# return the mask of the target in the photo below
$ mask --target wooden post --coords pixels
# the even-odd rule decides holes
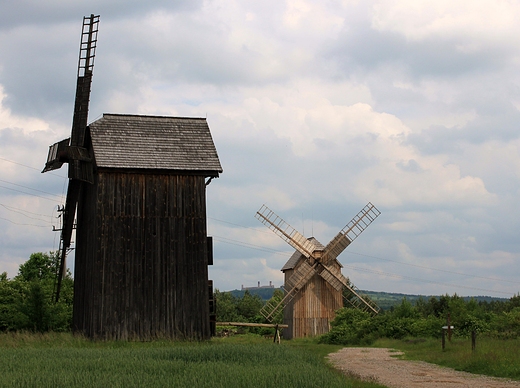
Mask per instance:
[[[446,330],[442,329],[442,349],[444,352],[445,348],[445,331]]]
[[[475,351],[476,347],[476,331],[474,330],[473,329],[471,334],[472,344],[472,351]]]
[[[448,341],[451,342],[451,338],[452,334],[451,329],[451,321],[450,323],[451,319],[450,314],[449,312],[447,317],[448,335]]]

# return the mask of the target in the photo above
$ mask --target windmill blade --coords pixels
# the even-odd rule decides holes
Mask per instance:
[[[381,213],[373,204],[369,202],[339,233],[333,238],[325,248],[322,257],[322,262],[326,264],[337,258],[345,249],[348,245],[358,237]]]
[[[307,260],[302,260],[299,265],[295,268],[293,273],[286,282],[285,288],[298,290],[302,288],[312,277],[316,271],[316,264],[311,266]]]
[[[94,64],[95,53],[97,45],[97,39],[99,19],[99,15],[96,16],[92,14],[83,18],[83,24],[81,37],[79,58],[78,65],[78,71],[74,112],[70,145],[75,146],[83,147],[84,143],[88,117],[88,110],[91,88],[92,75]]]
[[[354,285],[343,275],[342,275],[340,270],[333,267],[320,264],[317,271],[322,278],[338,291],[343,291],[343,288],[346,288],[350,298],[345,298],[352,306],[374,315],[378,313],[380,309],[369,297],[360,293],[359,289]]]
[[[66,155],[68,146],[69,146],[70,138],[68,138],[49,146],[49,150],[46,164],[42,172],[43,173],[61,168],[61,167],[66,160],[65,155]]]
[[[265,205],[264,204],[256,214],[255,217],[256,218],[270,229],[276,234],[307,258],[314,258],[313,253],[316,249],[315,245],[313,244],[286,222]]]
[[[307,260],[302,260],[300,264],[291,276],[287,281],[284,287],[287,291],[283,298],[266,304],[260,311],[263,316],[269,321],[272,322],[284,306],[292,300],[298,293],[303,286],[315,275],[317,262],[315,265],[310,265]]]
[[[88,120],[88,112],[94,63],[95,54],[97,46],[97,39],[99,20],[99,15],[91,15],[83,18],[83,22],[80,46],[75,102],[71,135],[70,143],[69,178],[71,178],[93,183],[93,167],[89,157],[88,152],[85,148],[85,137]]]
[[[74,222],[77,205],[82,185],[83,185],[81,181],[70,179],[69,183],[64,211],[62,215],[61,247],[60,262],[60,267],[58,277],[56,292],[56,297],[55,301],[58,302],[60,294],[62,278],[63,278],[66,272],[66,255],[67,251],[70,247],[71,240],[74,227]]]
[[[344,294],[344,299],[353,307],[358,309],[369,313],[372,315],[376,315],[380,312],[380,307],[373,301],[367,296],[362,294],[358,288],[352,283],[348,282],[345,288],[348,294],[348,299]]]
[[[344,287],[348,287],[349,283],[348,279],[342,275],[340,271],[335,269],[335,268],[322,265],[319,265],[317,271],[321,277],[329,283],[333,287],[338,291],[342,291]]]

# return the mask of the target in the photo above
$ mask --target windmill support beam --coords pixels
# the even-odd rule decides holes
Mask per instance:
[[[290,326],[286,324],[270,324],[252,323],[232,322],[216,322],[216,326],[227,326],[248,327],[257,327],[276,328],[276,327],[283,328],[287,328]]]

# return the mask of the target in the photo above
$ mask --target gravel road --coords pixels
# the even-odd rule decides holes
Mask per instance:
[[[376,382],[388,387],[403,388],[413,388],[417,387],[434,388],[442,387],[459,388],[465,387],[472,388],[484,387],[489,388],[505,388],[520,387],[520,382],[461,372],[420,361],[404,360],[394,357],[403,354],[392,349],[382,348],[344,348],[339,351],[329,355],[330,362],[338,369],[348,375],[355,376],[364,380]]]

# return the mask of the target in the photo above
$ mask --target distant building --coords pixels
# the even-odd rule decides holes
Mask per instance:
[[[274,288],[274,285],[272,283],[272,281],[269,281],[269,285],[267,285],[261,286],[260,281],[258,281],[258,285],[255,287],[244,287],[244,285],[241,286],[241,290],[251,290],[266,289],[270,289]]]

